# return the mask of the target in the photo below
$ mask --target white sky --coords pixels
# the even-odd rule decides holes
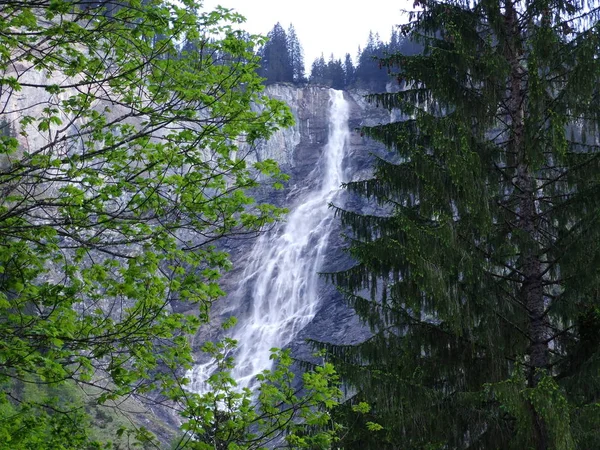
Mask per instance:
[[[247,22],[242,28],[251,33],[266,35],[278,21],[286,31],[291,22],[304,51],[305,65],[309,76],[312,61],[323,53],[327,61],[332,52],[336,58],[343,58],[348,52],[355,61],[359,44],[363,49],[367,40],[369,31],[379,32],[382,41],[388,41],[393,26],[406,22],[406,16],[401,13],[401,9],[412,9],[412,0],[369,0],[363,3],[356,0],[343,1],[337,0],[204,0],[205,9],[212,9],[217,5],[233,9],[247,18]]]

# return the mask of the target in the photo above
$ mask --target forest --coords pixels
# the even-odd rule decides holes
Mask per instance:
[[[300,85],[306,83],[330,87],[334,89],[361,89],[372,92],[385,91],[387,83],[392,81],[388,72],[382,69],[378,61],[386,55],[400,52],[406,55],[421,53],[422,47],[419,43],[404,36],[396,29],[392,30],[388,42],[382,42],[378,33],[369,32],[364,49],[359,48],[355,59],[347,52],[343,60],[330,55],[327,61],[323,55],[313,61],[309,75],[305,75],[303,49],[292,24],[289,25],[287,32],[278,22],[267,35],[268,39],[266,43],[259,47],[260,67],[258,72],[266,84],[281,82],[287,82]]]
[[[0,10],[0,449],[191,449],[510,449],[559,450],[600,449],[600,2],[575,0],[416,0],[406,23],[393,30],[388,43],[372,32],[356,59],[317,58],[306,76],[302,48],[292,24],[286,31],[279,23],[265,37],[238,30],[244,18],[225,7],[206,12],[199,1],[131,0],[2,0]],[[317,357],[298,375],[289,349],[273,349],[274,369],[257,375],[259,388],[238,390],[231,374],[237,342],[227,337],[201,346],[215,366],[205,393],[191,392],[186,372],[195,363],[190,338],[200,327],[232,328],[236,318],[214,323],[210,308],[225,294],[219,280],[232,266],[229,254],[218,246],[223,238],[260,234],[286,217],[286,208],[255,199],[255,188],[282,189],[288,178],[273,160],[252,158],[256,145],[295,122],[289,106],[264,94],[265,85],[282,82],[367,91],[366,100],[385,110],[402,112],[402,120],[360,128],[360,137],[381,143],[388,152],[375,156],[368,177],[343,183],[343,189],[361,202],[330,206],[341,224],[346,251],[354,263],[346,269],[322,274],[371,332],[365,341],[346,345],[312,341]],[[140,411],[167,410],[177,423],[176,433],[156,417],[141,419]],[[177,311],[179,302],[195,306],[193,315]],[[377,206],[365,213],[359,203]]]

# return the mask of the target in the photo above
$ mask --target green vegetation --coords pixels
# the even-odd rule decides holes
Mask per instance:
[[[107,415],[107,409],[120,410],[130,402],[145,406],[160,403],[174,409],[195,439],[181,440],[176,448],[205,448],[235,426],[227,448],[263,448],[265,442],[285,433],[289,439],[303,439],[294,431],[308,425],[325,426],[319,412],[336,402],[335,376],[328,364],[305,379],[306,397],[288,389],[287,355],[281,354],[281,367],[266,377],[258,397],[265,400],[269,418],[253,413],[249,393],[237,394],[227,378],[228,360],[215,381],[211,399],[186,392],[184,374],[193,362],[187,336],[207,322],[210,304],[223,294],[217,280],[231,266],[227,255],[212,245],[219,238],[258,229],[278,218],[284,210],[265,204],[256,204],[246,191],[258,185],[259,176],[278,184],[283,177],[273,160],[251,164],[252,143],[293,122],[286,105],[263,96],[254,47],[265,40],[235,30],[227,24],[241,22],[243,18],[227,10],[203,11],[195,1],[125,0],[114,2],[47,0],[24,2],[7,0],[2,4],[0,18],[0,95],[2,131],[0,142],[0,369],[0,449],[77,449],[155,447],[159,443],[145,428],[121,424],[113,437],[99,434],[99,427],[114,432],[106,423],[123,421],[123,414]],[[174,313],[171,307],[176,301],[197,304],[197,314]],[[307,438],[301,446],[326,446],[332,431],[324,428],[321,445]],[[223,403],[231,420],[219,420]]]
[[[190,414],[181,428],[188,433],[175,441],[173,447],[198,450],[208,450],[216,448],[231,449],[301,448],[312,449],[330,449],[337,439],[338,425],[332,421],[329,411],[338,404],[342,392],[337,388],[338,379],[332,365],[326,362],[312,371],[303,373],[301,393],[294,385],[294,374],[291,368],[292,361],[289,351],[272,350],[272,359],[276,360],[276,368],[272,371],[265,371],[257,377],[261,385],[255,398],[249,388],[240,392],[235,389],[236,384],[229,372],[233,367],[233,359],[228,355],[237,343],[229,338],[219,343],[207,343],[203,350],[213,356],[218,365],[216,372],[207,379],[211,391],[203,395],[192,395],[188,400]]]
[[[381,70],[380,59],[389,54],[401,53],[407,55],[413,55],[421,52],[422,48],[417,42],[401,35],[398,30],[393,29],[388,42],[382,42],[378,34],[369,33],[366,45],[363,49],[358,49],[355,66],[349,53],[346,54],[343,62],[332,54],[327,62],[323,55],[313,61],[309,81],[316,84],[328,86],[337,89],[362,89],[370,92],[385,91],[387,83],[391,81],[388,71]]]
[[[286,32],[278,22],[267,35],[267,41],[258,50],[258,55],[260,59],[260,66],[257,74],[264,78],[265,84],[270,84],[278,82],[286,82],[301,83],[305,82],[303,49],[298,39],[292,23]]]
[[[337,417],[348,429],[342,446],[347,449],[583,449],[600,448],[600,380],[600,277],[599,117],[600,39],[597,2],[497,1],[417,1],[410,23],[402,28],[411,40],[424,46],[422,55],[391,54],[379,60],[404,87],[399,93],[370,95],[371,101],[387,109],[400,109],[409,120],[362,129],[364,134],[387,145],[390,155],[377,159],[371,179],[348,183],[347,189],[381,208],[371,215],[337,209],[343,223],[350,228],[349,251],[357,264],[345,271],[329,274],[361,318],[371,327],[374,336],[357,346],[325,345],[344,380],[356,390],[356,395],[337,411]],[[356,407],[366,401],[371,408]]]
[[[140,432],[135,424],[141,422],[141,418],[153,421],[152,428],[173,436],[174,432],[147,411],[146,407],[132,398],[123,398],[100,405],[97,401],[98,390],[92,387],[83,387],[70,380],[60,383],[47,384],[38,379],[30,378],[22,380],[13,379],[2,386],[2,390],[12,401],[3,401],[0,406],[0,417],[8,419],[0,437],[0,448],[13,449],[29,448],[34,449],[59,448],[99,448],[101,442],[109,449],[111,444],[116,448],[127,448],[129,443],[139,442],[133,435]]]
[[[283,209],[255,202],[247,192],[264,180],[278,186],[284,178],[273,161],[252,162],[252,145],[293,122],[286,105],[262,96],[262,80],[303,82],[302,51],[292,26],[286,34],[278,23],[267,40],[233,29],[243,18],[223,8],[206,13],[196,1],[126,0],[115,2],[48,0],[25,2],[6,0],[0,10],[0,406],[0,449],[98,449],[103,448],[242,449],[287,448],[434,449],[499,448],[556,450],[600,448],[600,276],[600,165],[599,154],[600,8],[595,2],[499,1],[418,1],[401,38],[394,32],[388,45],[372,35],[355,68],[350,58],[314,61],[311,81],[337,87],[383,88],[383,77],[398,81],[401,91],[368,96],[378,106],[402,111],[407,120],[363,129],[362,134],[383,143],[391,152],[377,159],[372,178],[346,184],[347,189],[378,209],[372,214],[336,209],[348,231],[349,252],[357,264],[330,276],[373,333],[371,338],[353,347],[320,343],[353,395],[341,405],[338,375],[327,361],[295,382],[289,352],[272,349],[276,369],[259,375],[260,389],[238,391],[231,375],[234,340],[206,343],[203,348],[219,368],[207,381],[210,390],[200,395],[186,391],[185,371],[194,363],[187,337],[208,323],[211,303],[223,294],[218,279],[232,264],[215,245],[220,238],[258,230],[282,216]],[[182,431],[167,444],[139,424],[138,411],[158,405],[174,410]],[[196,314],[174,313],[177,301],[197,305]],[[386,71],[373,72],[373,56]]]

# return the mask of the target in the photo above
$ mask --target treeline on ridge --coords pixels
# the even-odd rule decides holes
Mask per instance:
[[[388,54],[394,54],[400,52],[406,55],[420,53],[421,47],[416,43],[402,36],[396,29],[392,30],[389,41],[385,42],[381,40],[378,33],[369,32],[366,46],[362,50],[359,46],[355,64],[350,54],[346,53],[344,59],[336,58],[332,53],[327,61],[323,54],[312,62],[310,76],[305,76],[303,49],[296,34],[293,24],[289,25],[287,32],[278,22],[267,35],[268,41],[258,49],[260,61],[259,75],[264,78],[266,84],[271,84],[279,82],[288,82],[297,84],[308,83],[327,86],[335,89],[358,88],[374,91],[385,90],[386,84],[391,80],[388,72],[380,69],[378,60]]]

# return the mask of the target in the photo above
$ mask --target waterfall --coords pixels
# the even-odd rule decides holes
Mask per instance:
[[[349,106],[341,91],[330,90],[329,131],[327,143],[317,165],[308,178],[310,183],[297,200],[284,222],[268,233],[261,236],[254,245],[245,271],[232,300],[239,303],[250,298],[251,304],[248,316],[241,317],[231,336],[240,343],[235,355],[236,367],[231,373],[240,388],[253,387],[254,376],[266,369],[271,369],[270,348],[282,348],[291,342],[313,318],[321,302],[318,293],[318,275],[327,246],[333,215],[328,206],[338,191],[343,179],[342,164],[349,137],[348,121]],[[188,376],[191,380],[191,390],[201,392],[205,390],[204,382],[214,367],[210,363],[196,365]]]

